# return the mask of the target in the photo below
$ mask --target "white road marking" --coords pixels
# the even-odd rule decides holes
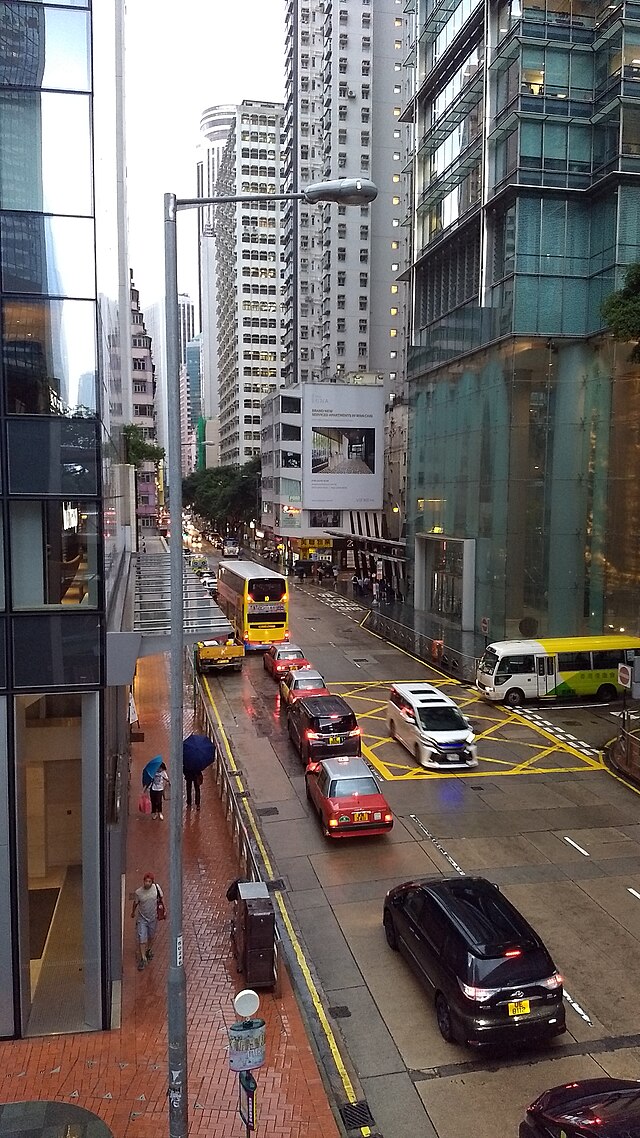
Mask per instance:
[[[409,816],[415,827],[425,835],[432,843],[437,850],[460,876],[466,876],[465,872],[442,845],[438,839],[426,828],[417,816],[413,814]]]
[[[585,856],[590,858],[590,854],[583,848],[570,838],[566,836],[564,836],[563,840],[568,843]]]
[[[640,893],[638,892],[634,889],[630,887],[628,887],[628,892],[633,895],[636,899],[640,900]]]
[[[593,1022],[584,1010],[570,995],[565,988],[563,992],[564,997],[576,1013],[581,1016],[586,1023],[592,1026]]]

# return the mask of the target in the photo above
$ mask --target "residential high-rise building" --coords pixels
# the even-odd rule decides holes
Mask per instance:
[[[151,340],[144,323],[144,315],[140,310],[139,294],[131,277],[131,312],[132,316],[131,337],[132,365],[132,424],[139,428],[147,442],[157,445],[156,414],[156,387],[151,347]],[[136,472],[136,514],[140,529],[156,528],[158,519],[158,476],[157,463],[145,459]]]
[[[217,207],[209,206],[199,211],[199,277],[202,342],[201,347],[201,413],[206,420],[218,416],[219,395],[217,333],[217,287],[215,231]],[[203,112],[201,119],[196,178],[197,184],[197,197],[215,197],[222,156],[230,128],[235,121],[236,109],[235,105],[222,105],[209,108]],[[207,432],[207,427],[202,423],[200,432],[203,439]]]
[[[416,125],[411,167],[413,190],[411,271],[413,306],[410,367],[408,534],[412,549],[414,605],[462,629],[477,630],[485,617],[493,637],[575,633],[639,627],[640,554],[637,539],[640,503],[636,474],[640,373],[625,344],[615,344],[602,325],[601,302],[623,280],[626,267],[640,258],[638,157],[640,137],[637,4],[575,0],[495,0],[472,3],[417,5],[413,17],[411,59],[416,70],[415,93],[405,114]]]
[[[382,376],[387,394],[403,389],[404,286],[397,281],[404,261],[404,194],[401,177],[407,144],[407,127],[400,121],[406,77],[403,70],[404,18],[401,0],[359,0],[355,3],[314,0],[286,0],[285,167],[285,191],[297,192],[313,181],[359,175],[375,180],[379,193],[374,204],[357,208],[327,204],[319,208],[291,202],[284,209],[285,274],[285,382],[292,383],[348,374],[373,373]]]
[[[217,281],[220,447],[221,464],[243,464],[260,453],[261,431],[260,398],[281,383],[282,361],[281,292],[281,202],[246,202],[218,207],[215,228]],[[236,109],[221,161],[216,193],[221,195],[274,194],[281,192],[282,180],[280,143],[282,123],[282,105],[274,103],[246,100]]]

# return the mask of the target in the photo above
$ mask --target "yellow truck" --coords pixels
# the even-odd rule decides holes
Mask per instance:
[[[221,638],[199,642],[196,647],[195,660],[197,672],[202,673],[226,670],[241,671],[245,653],[245,649],[243,644],[232,638],[221,637]]]

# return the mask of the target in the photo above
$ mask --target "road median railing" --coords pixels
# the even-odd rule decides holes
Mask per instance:
[[[634,782],[636,785],[640,786],[640,728],[629,729],[627,724],[623,721],[617,739],[610,744],[607,751],[607,755],[611,764],[618,773]]]

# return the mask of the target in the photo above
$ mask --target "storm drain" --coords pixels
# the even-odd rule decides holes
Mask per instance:
[[[345,1005],[339,1005],[339,1006],[328,1007],[329,1014],[335,1019],[348,1018],[352,1017],[349,1008]]]
[[[347,1130],[356,1129],[366,1126],[375,1121],[366,1101],[344,1104],[339,1108],[342,1119]]]
[[[279,809],[276,807],[262,807],[260,808],[256,808],[256,812],[258,816],[263,817],[275,816],[279,814]]]
[[[268,891],[271,892],[279,891],[281,892],[286,890],[286,884],[283,878],[276,879],[271,879],[266,882]]]

